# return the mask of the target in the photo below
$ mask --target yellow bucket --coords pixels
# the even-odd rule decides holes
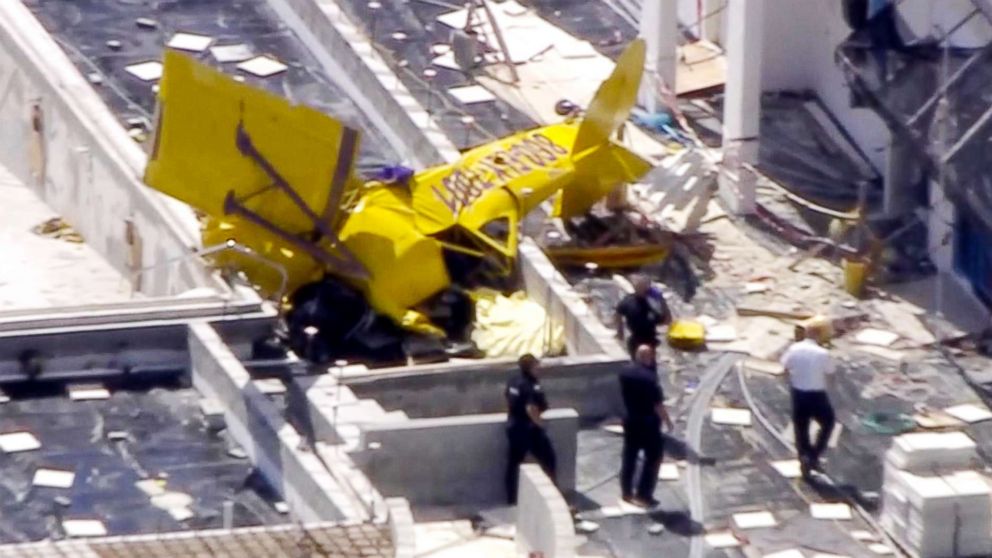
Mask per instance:
[[[863,291],[866,280],[867,270],[867,263],[848,259],[844,259],[842,263],[846,291],[856,297],[860,297]]]

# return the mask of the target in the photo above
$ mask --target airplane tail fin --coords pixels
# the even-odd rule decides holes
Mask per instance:
[[[612,142],[584,156],[575,166],[575,178],[571,184],[562,190],[556,201],[554,215],[566,219],[582,215],[612,191],[620,184],[637,181],[652,169],[652,164],[624,147]]]
[[[627,119],[636,102],[645,63],[645,41],[639,38],[632,41],[620,56],[612,73],[600,86],[588,107],[577,134],[573,150],[575,154],[580,154],[584,151],[607,142],[609,138]]]
[[[626,122],[636,102],[645,60],[645,44],[643,39],[635,39],[620,56],[612,73],[601,85],[589,106],[577,132],[571,155],[577,177],[569,186],[563,189],[557,200],[555,214],[566,219],[584,213],[619,184],[638,180],[651,169],[651,164],[622,146],[610,141],[610,137]]]

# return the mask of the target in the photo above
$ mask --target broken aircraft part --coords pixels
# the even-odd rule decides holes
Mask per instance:
[[[444,254],[454,252],[469,255],[506,276],[512,273],[517,250],[518,224],[524,215],[552,196],[557,196],[556,214],[566,219],[583,214],[619,184],[639,179],[651,165],[610,139],[626,119],[635,102],[645,54],[643,41],[635,40],[621,56],[612,75],[601,86],[583,118],[520,133],[468,151],[460,161],[423,170],[399,184],[374,181],[363,184],[352,172],[360,134],[330,117],[239,82],[174,51],[166,51],[154,146],[145,174],[146,183],[195,207],[210,216],[203,235],[206,243],[234,240],[288,270],[290,292],[297,291],[290,327],[291,345],[305,344],[308,328],[325,345],[305,348],[304,354],[324,358],[359,341],[357,333],[372,334],[380,320],[368,316],[386,316],[393,326],[441,338],[445,332],[420,311],[420,305],[452,285]],[[244,272],[253,284],[272,294],[274,285],[270,265],[231,252],[215,258]],[[381,327],[375,344],[395,348],[399,335]],[[333,300],[334,321],[319,306]],[[330,291],[325,274],[342,281]]]

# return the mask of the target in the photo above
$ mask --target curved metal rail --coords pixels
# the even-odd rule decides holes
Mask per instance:
[[[710,402],[722,382],[734,366],[738,364],[741,357],[736,354],[726,354],[704,374],[697,389],[696,396],[691,406],[687,424],[686,441],[690,448],[698,454],[701,454],[701,439],[703,422]],[[703,498],[701,473],[699,460],[690,460],[687,472],[687,490],[690,512],[692,519],[702,524],[705,518],[705,503]],[[704,554],[704,542],[702,537],[696,536],[691,539],[689,558],[702,558]]]
[[[741,391],[752,414],[755,418],[774,438],[791,451],[795,451],[795,445],[783,435],[764,415],[758,407],[747,386],[743,367],[739,367],[737,373]],[[909,558],[908,554],[904,552],[900,545],[893,539],[888,534],[869,513],[855,499],[845,495],[844,499],[872,529],[876,531],[887,544],[902,558]],[[822,476],[826,478],[829,484],[836,487],[835,481],[821,471]],[[796,492],[805,500],[809,501],[797,488]]]

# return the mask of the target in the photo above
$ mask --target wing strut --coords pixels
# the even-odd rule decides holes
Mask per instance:
[[[299,195],[255,146],[240,121],[237,128],[236,145],[241,153],[255,162],[272,181],[274,186],[287,195],[290,199],[309,219],[315,228],[309,240],[287,231],[250,209],[229,190],[224,201],[224,214],[234,214],[247,220],[284,240],[288,243],[304,251],[316,260],[333,268],[337,272],[359,279],[366,279],[368,275],[367,270],[339,239],[335,231],[309,207]],[[335,181],[332,185],[331,200],[339,200],[342,193],[334,190],[344,190],[345,184]],[[340,256],[324,251],[317,243],[323,238],[329,239],[331,248],[340,253]]]

